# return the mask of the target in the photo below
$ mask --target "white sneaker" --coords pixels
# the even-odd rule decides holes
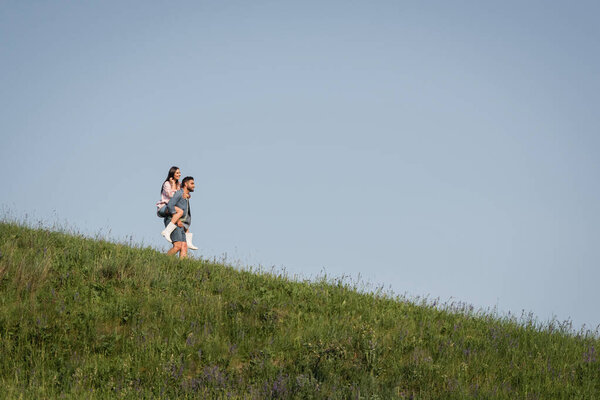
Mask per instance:
[[[172,243],[172,241],[170,237],[170,236],[174,229],[175,230],[177,226],[171,222],[167,225],[167,226],[161,233],[162,236],[170,243]]]
[[[198,250],[198,246],[197,248],[192,242],[193,234],[189,232],[187,233],[186,234],[186,241],[188,249],[194,250]]]

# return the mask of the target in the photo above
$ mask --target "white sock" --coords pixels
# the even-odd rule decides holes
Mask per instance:
[[[192,244],[193,235],[191,232],[187,232],[189,233],[186,233],[186,241],[188,249],[195,250],[199,250],[197,249],[199,248]]]
[[[172,243],[172,241],[170,237],[171,233],[175,230],[177,226],[174,223],[170,222],[167,226],[161,233],[161,235],[165,237],[165,238],[168,242]]]

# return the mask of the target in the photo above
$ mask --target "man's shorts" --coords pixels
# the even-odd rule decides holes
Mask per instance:
[[[181,227],[177,227],[171,234],[171,238],[172,242],[186,242],[185,230]]]

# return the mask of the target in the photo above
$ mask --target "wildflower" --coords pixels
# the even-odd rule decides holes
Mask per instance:
[[[287,385],[286,384],[286,380],[282,374],[281,373],[273,383],[272,389],[271,391],[272,395],[273,395],[279,398],[283,398],[287,397],[288,393]]]
[[[194,342],[194,340],[193,333],[190,333],[187,338],[186,341],[186,346],[192,346]]]
[[[587,364],[591,363],[596,362],[597,358],[596,359],[596,354],[594,345],[592,345],[592,346],[588,348],[586,352],[583,354],[584,362],[589,363]]]
[[[219,387],[223,387],[225,383],[225,375],[222,373],[217,365],[211,366],[213,367],[208,366],[203,369],[203,378],[205,382],[214,384]]]

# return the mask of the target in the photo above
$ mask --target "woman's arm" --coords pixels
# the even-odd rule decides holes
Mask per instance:
[[[163,191],[164,196],[168,197],[169,199],[173,197],[174,193],[178,190],[176,185],[173,185],[172,182],[168,181],[165,181],[163,185]]]

